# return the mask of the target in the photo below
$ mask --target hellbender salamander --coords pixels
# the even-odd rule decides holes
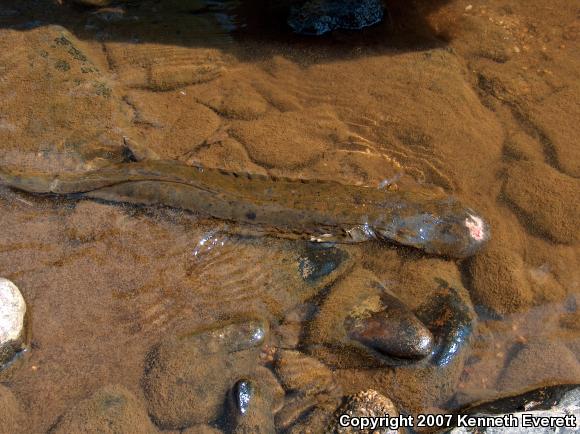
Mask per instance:
[[[461,258],[475,254],[489,239],[489,228],[482,218],[452,197],[428,194],[420,191],[389,191],[382,189],[345,185],[330,181],[305,181],[229,172],[221,170],[188,166],[175,161],[152,160],[119,164],[81,174],[67,174],[51,176],[0,168],[0,182],[14,188],[33,193],[80,194],[84,197],[140,204],[159,204],[202,213],[215,218],[261,226],[277,236],[289,238],[303,238],[315,241],[358,242],[374,239],[391,240],[401,244],[420,248],[429,253]]]

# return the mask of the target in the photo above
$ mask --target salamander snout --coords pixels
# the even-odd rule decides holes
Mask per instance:
[[[424,246],[426,252],[458,258],[465,258],[473,255],[483,248],[490,238],[490,229],[488,224],[476,212],[466,208],[464,212],[447,214],[441,217],[437,224],[433,235]]]

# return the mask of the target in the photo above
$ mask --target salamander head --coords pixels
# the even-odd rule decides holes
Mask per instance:
[[[458,258],[465,258],[473,255],[480,251],[490,238],[490,230],[488,225],[483,219],[474,212],[470,210],[466,210],[464,214],[446,216],[442,219],[437,228],[437,236],[429,243],[425,246],[425,250],[430,253],[438,254]]]
[[[419,213],[404,217],[397,217],[389,224],[381,228],[375,228],[376,234],[383,238],[390,239],[402,244],[420,248],[428,253],[456,258],[465,258],[476,254],[490,240],[490,232],[489,225],[475,212],[466,208],[459,208],[456,203],[449,207],[441,207],[438,213],[429,212]]]

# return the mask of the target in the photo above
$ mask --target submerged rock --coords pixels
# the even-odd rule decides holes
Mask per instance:
[[[469,263],[468,270],[471,277],[471,295],[475,304],[482,306],[496,315],[501,316],[523,311],[531,306],[533,293],[526,276],[525,264],[520,255],[500,246],[493,245],[488,247],[485,251],[475,256]]]
[[[13,359],[16,354],[24,348],[25,328],[26,304],[18,288],[8,279],[0,278],[0,370]]]
[[[233,384],[240,378],[251,377],[253,372],[257,369],[261,347],[265,340],[268,332],[266,324],[258,320],[248,320],[235,322],[211,329],[198,331],[171,339],[154,348],[147,357],[144,378],[144,390],[149,406],[149,412],[159,426],[165,429],[181,429],[196,423],[210,423],[216,420],[221,413],[226,396]]]
[[[227,118],[239,120],[254,120],[260,118],[268,111],[269,107],[268,101],[250,84],[226,76],[217,83],[213,83],[208,86],[201,85],[197,97],[201,102],[210,107],[216,112]]]
[[[316,359],[298,351],[292,350],[278,350],[274,366],[276,374],[289,397],[286,401],[284,407],[276,414],[276,426],[282,430],[289,428],[298,420],[309,415],[319,409],[330,407],[334,409],[338,404],[341,393],[340,388],[333,377],[333,373],[322,363]]]
[[[504,197],[516,210],[526,227],[559,243],[569,244],[580,241],[580,236],[576,225],[578,216],[580,212],[580,203],[577,199],[580,188],[580,182],[576,179],[558,171],[546,164],[528,161],[519,161],[511,164],[507,171],[506,178],[503,188]]]
[[[382,383],[383,387],[373,386],[378,390],[388,395],[397,397],[397,404],[409,412],[424,412],[426,407],[441,408],[455,394],[466,360],[469,355],[472,332],[476,326],[477,317],[473,308],[468,291],[462,284],[460,271],[456,263],[434,258],[423,258],[412,261],[404,261],[400,267],[395,267],[391,275],[389,271],[380,277],[395,279],[404,283],[400,289],[393,287],[400,299],[411,309],[430,331],[434,338],[433,350],[430,356],[416,363],[397,367],[393,371],[393,376]]]
[[[99,390],[89,399],[82,401],[63,415],[51,432],[55,434],[76,433],[97,433],[110,434],[136,432],[146,434],[159,433],[150,420],[143,404],[133,394],[123,387],[117,386],[107,386]]]
[[[330,364],[340,367],[356,367],[363,363],[368,367],[389,365],[394,366],[413,363],[430,355],[433,338],[428,328],[393,294],[382,286],[374,274],[360,268],[348,276],[334,288],[322,305],[320,313],[312,322],[306,339],[310,345],[311,351]]]
[[[250,401],[254,401],[255,389],[255,385],[252,381],[248,380],[239,380],[234,386],[231,392],[233,405],[232,406],[233,411],[236,416],[245,416],[248,412],[250,405]]]
[[[451,262],[435,258],[423,258],[415,261],[405,261],[402,266],[396,271],[398,278],[405,282],[404,291],[396,292],[402,301],[413,310],[415,314],[430,331],[434,338],[433,350],[428,360],[432,366],[442,366],[447,365],[467,352],[472,334],[477,322],[477,317],[469,293],[462,283],[462,277],[457,265]]]
[[[333,111],[307,109],[297,112],[293,111],[283,112],[271,111],[253,122],[241,121],[232,122],[232,126],[229,132],[234,138],[244,145],[247,153],[254,162],[264,167],[293,168],[299,167],[319,158],[330,149],[330,144],[335,137],[348,137],[348,128]],[[287,146],[288,137],[293,137],[293,148]],[[276,152],[271,151],[276,148]]]
[[[523,388],[538,387],[546,384],[563,383],[580,383],[580,363],[572,351],[568,349],[564,343],[556,342],[547,342],[542,340],[534,342],[530,342],[517,351],[509,361],[498,381],[497,386],[500,390],[508,391],[519,390]]]
[[[229,415],[232,426],[231,432],[235,434],[269,434],[275,432],[273,411],[271,398],[268,392],[261,387],[256,381],[248,379],[241,379],[235,383],[230,392]]]
[[[442,279],[438,279],[439,289],[434,293],[432,298],[416,311],[417,316],[425,323],[433,333],[436,340],[433,353],[430,359],[431,363],[438,366],[448,365],[459,353],[469,341],[474,327],[475,315],[471,305],[466,303],[457,290]]]
[[[345,260],[349,257],[345,251],[324,243],[312,243],[310,242],[305,245],[304,251],[299,260],[299,271],[304,280],[309,283],[316,283],[328,276],[334,271],[338,269]]]
[[[283,386],[288,391],[298,391],[306,395],[314,395],[335,390],[337,386],[333,378],[332,372],[322,363],[316,359],[305,354],[299,351],[291,350],[279,350],[276,355],[275,366],[274,364],[275,372]]]
[[[7,65],[0,88],[0,95],[21,95],[21,98],[3,98],[3,123],[15,127],[10,129],[0,128],[3,144],[0,158],[2,166],[13,165],[45,172],[81,172],[124,161],[126,157],[121,135],[125,114],[121,102],[109,77],[99,69],[100,61],[92,56],[93,52],[88,42],[82,41],[62,26],[53,24],[47,17],[41,21],[31,22],[28,32],[18,32],[18,37],[2,34],[3,53],[9,51],[5,47],[18,47],[17,51],[12,50],[9,56],[0,58],[0,64]],[[26,98],[31,93],[27,83],[35,83],[34,98]],[[24,126],[20,120],[24,112],[28,113],[26,117],[31,121]],[[25,58],[31,62],[21,62]]]
[[[320,35],[336,29],[359,29],[373,25],[381,21],[383,17],[383,8],[380,0],[310,0],[299,6],[295,6],[291,8],[288,24],[297,33],[308,35]]]
[[[433,345],[433,336],[427,327],[414,315],[412,311],[393,295],[386,293],[366,299],[359,310],[350,314],[345,321],[345,327],[349,336],[381,354],[398,358],[411,359],[420,359],[430,355]]]
[[[399,430],[394,430],[384,427],[374,430],[368,429],[359,429],[359,427],[341,426],[340,419],[342,415],[346,415],[350,418],[359,417],[385,417],[385,415],[396,418],[399,414],[397,409],[391,400],[375,390],[369,389],[347,397],[345,403],[336,410],[333,421],[325,434],[348,434],[352,433],[375,434],[396,434]]]

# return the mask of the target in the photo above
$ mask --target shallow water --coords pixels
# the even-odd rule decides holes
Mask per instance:
[[[321,38],[294,35],[284,22],[288,5],[282,2],[131,2],[100,10],[44,2],[4,2],[0,7],[0,164],[48,172],[80,172],[124,160],[123,137],[129,137],[145,155],[224,169],[296,178],[331,179],[347,184],[400,188],[439,188],[479,210],[492,226],[492,240],[484,252],[463,262],[425,256],[420,251],[374,242],[319,251],[310,244],[245,233],[244,228],[174,209],[135,206],[50,196],[35,196],[0,187],[0,275],[18,284],[31,311],[31,349],[0,378],[22,404],[29,420],[24,432],[45,432],[68,410],[106,384],[123,385],[147,406],[143,383],[145,361],[154,346],[195,330],[251,315],[268,321],[272,338],[257,363],[271,368],[277,351],[298,349],[331,369],[331,379],[314,380],[330,414],[334,398],[372,388],[390,397],[404,413],[449,412],[465,405],[551,384],[580,383],[579,248],[576,227],[579,200],[578,109],[578,22],[571,2],[494,0],[483,2],[391,2],[389,20],[359,32],[339,31]],[[415,312],[423,312],[426,322],[453,324],[455,313],[424,314],[431,301],[447,298],[449,287],[459,291],[461,302],[474,305],[471,338],[459,341],[460,356],[440,367],[418,362],[393,367],[378,357],[358,353],[333,332],[338,320],[374,299],[368,281],[376,281]],[[278,428],[303,421],[288,395],[277,419]],[[452,347],[455,330],[438,332],[444,349]]]

